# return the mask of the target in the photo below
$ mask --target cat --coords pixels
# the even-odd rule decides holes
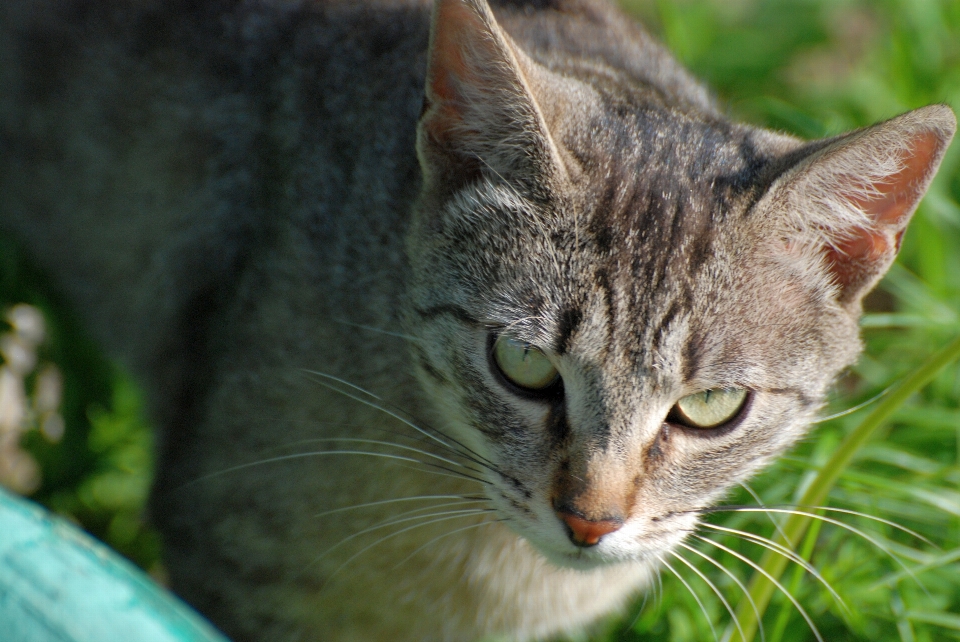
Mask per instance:
[[[133,0],[34,0],[0,5],[0,227],[23,244],[104,345],[140,378],[160,432],[150,516],[161,531],[172,587],[236,641],[465,641],[495,635],[520,642],[580,630],[646,587],[666,556],[695,528],[700,513],[803,436],[835,376],[857,358],[860,303],[895,258],[902,234],[957,128],[951,109],[935,104],[849,134],[811,142],[727,120],[704,88],[644,31],[603,0],[412,0],[349,2]]]

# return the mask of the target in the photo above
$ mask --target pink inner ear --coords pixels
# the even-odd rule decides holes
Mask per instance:
[[[858,195],[849,195],[848,200],[865,212],[875,224],[869,228],[856,228],[833,247],[826,248],[826,256],[837,283],[844,290],[862,285],[884,270],[898,250],[910,215],[921,197],[925,179],[929,174],[939,146],[939,139],[933,132],[924,132],[915,137],[904,160],[905,165],[900,171],[873,185],[876,192],[874,197],[869,199]]]
[[[458,2],[441,2],[436,10],[434,39],[430,53],[428,89],[433,99],[443,102],[456,100],[454,78],[462,78],[466,75],[467,69],[463,56],[461,45],[467,21],[477,21],[467,7]]]
[[[447,138],[452,128],[463,120],[464,97],[458,92],[458,86],[476,81],[475,74],[465,56],[469,49],[489,48],[490,35],[486,26],[471,8],[459,0],[440,1],[435,11],[434,36],[429,54],[428,69],[427,97],[431,111],[425,123],[435,140],[443,140]]]

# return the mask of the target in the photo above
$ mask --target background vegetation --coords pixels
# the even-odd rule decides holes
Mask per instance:
[[[960,1],[951,0],[626,0],[626,5],[655,30],[680,59],[711,85],[730,112],[745,120],[809,137],[832,135],[927,104],[944,101],[960,112]],[[960,639],[960,366],[955,361],[895,410],[843,471],[824,504],[885,519],[917,532],[929,542],[881,522],[842,512],[819,512],[856,530],[818,522],[792,546],[820,572],[822,583],[794,563],[780,579],[827,641],[863,640],[917,642]],[[0,240],[0,305],[28,302],[43,310],[47,323],[45,340],[35,350],[39,362],[19,376],[29,401],[21,444],[39,464],[39,474],[26,470],[15,481],[38,501],[74,520],[162,579],[156,537],[143,525],[142,508],[150,474],[150,437],[136,389],[90,345],[69,313],[50,296],[50,289],[13,246]],[[871,299],[863,324],[866,352],[858,365],[839,383],[831,411],[850,409],[897,383],[960,334],[960,145],[955,143],[908,233],[898,263]],[[668,560],[683,580],[665,570],[662,586],[622,618],[590,633],[591,641],[697,641],[737,637],[726,602],[745,622],[754,615],[742,588],[758,573],[736,556],[760,562],[764,550],[752,542],[705,527],[701,533],[730,550],[694,539],[690,546],[722,564],[728,575],[691,550],[681,551],[687,562]],[[822,424],[789,456],[729,499],[732,505],[756,505],[759,497],[768,507],[796,505],[844,440],[876,404]],[[775,592],[763,615],[763,634],[769,642],[797,642],[817,639],[812,627],[783,593]],[[717,513],[710,523],[774,538],[785,514]],[[44,363],[57,368],[63,384],[56,411],[67,426],[62,438],[45,424],[51,413],[38,405]],[[823,587],[826,582],[843,598],[846,609]]]

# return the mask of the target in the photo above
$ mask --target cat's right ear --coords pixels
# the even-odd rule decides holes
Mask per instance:
[[[902,115],[882,123],[828,140],[812,143],[798,150],[802,157],[775,181],[757,207],[773,215],[786,257],[800,257],[808,266],[813,264],[839,304],[856,314],[862,298],[881,278],[896,257],[906,226],[933,178],[956,129],[957,121],[949,106],[931,105]]]
[[[433,13],[423,111],[418,127],[417,150],[426,181],[454,189],[487,170],[514,180],[532,179],[554,155],[546,126],[527,80],[535,66],[500,27],[485,0],[436,0]]]

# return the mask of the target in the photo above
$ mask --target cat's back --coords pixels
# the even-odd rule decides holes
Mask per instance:
[[[351,243],[359,251],[381,227],[381,243],[401,236],[399,214],[418,189],[413,141],[429,28],[429,4],[422,2],[361,3],[129,1],[115,2],[40,0],[0,5],[0,229],[22,241],[42,269],[52,274],[66,298],[79,305],[97,336],[138,368],[182,353],[190,340],[183,332],[202,312],[217,307],[249,266],[279,248],[284,226],[300,226],[315,244],[315,264],[336,264]]]

